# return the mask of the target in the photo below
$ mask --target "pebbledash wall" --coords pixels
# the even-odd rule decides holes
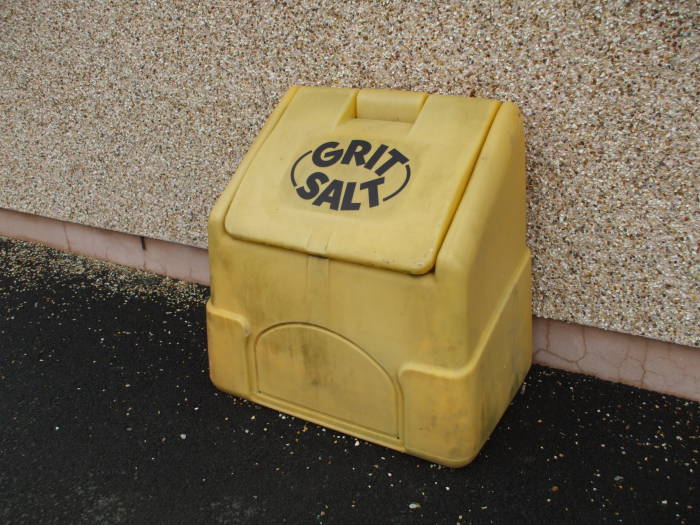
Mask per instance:
[[[0,4],[0,209],[0,234],[38,240],[56,234],[56,246],[119,261],[120,241],[137,255],[127,263],[166,274],[177,253],[190,253],[195,261],[189,277],[201,281],[207,213],[277,101],[292,84],[391,88],[511,100],[520,106],[526,126],[528,154],[528,242],[533,254],[533,301],[536,357],[542,362],[700,399],[700,351],[690,347],[700,347],[700,171],[697,108],[700,96],[700,15],[695,2],[437,2],[425,1],[180,2],[68,1]],[[679,350],[654,369],[654,356]],[[667,386],[676,376],[684,386],[679,392]]]

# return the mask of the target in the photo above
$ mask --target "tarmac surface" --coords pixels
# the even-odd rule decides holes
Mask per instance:
[[[208,379],[204,306],[209,289],[55,251],[49,248],[0,238],[0,523],[230,523],[235,524],[374,523],[700,523],[700,407],[699,403],[534,365],[524,385],[475,462],[462,469],[445,468],[304,422],[217,391]]]

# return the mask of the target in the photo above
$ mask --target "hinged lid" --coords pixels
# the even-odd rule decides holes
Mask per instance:
[[[302,87],[297,92],[245,171],[225,220],[226,231],[235,238],[268,244],[321,256],[420,275],[431,270],[499,105],[490,100],[387,90]]]

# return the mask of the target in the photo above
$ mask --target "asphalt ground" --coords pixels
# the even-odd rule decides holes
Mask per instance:
[[[700,407],[699,403],[534,365],[524,385],[475,462],[462,469],[445,468],[304,422],[217,391],[208,380],[204,306],[208,289],[20,242],[0,239],[0,523],[230,523],[234,524],[375,523],[699,523]]]

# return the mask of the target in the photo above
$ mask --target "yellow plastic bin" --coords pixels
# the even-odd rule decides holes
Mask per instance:
[[[287,413],[407,453],[450,466],[463,466],[475,457],[523,381],[531,362],[530,257],[525,241],[525,157],[523,131],[516,105],[483,99],[386,90],[294,87],[282,99],[209,215],[211,298],[206,306],[211,380],[218,388]]]

